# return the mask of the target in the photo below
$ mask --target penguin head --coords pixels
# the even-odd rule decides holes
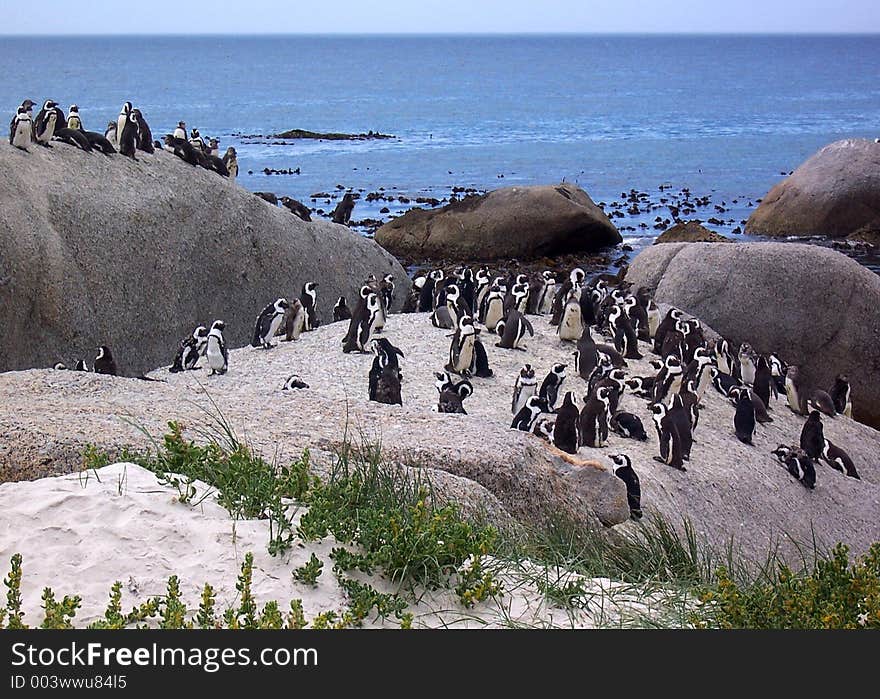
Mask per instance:
[[[345,306],[346,306],[346,301],[344,296],[340,296],[337,302],[335,307],[337,308],[341,308]]]
[[[372,294],[372,288],[368,285],[363,285],[360,289],[360,294],[361,298],[366,299]]]
[[[706,364],[714,362],[715,358],[711,352],[707,348],[703,347],[698,347],[694,353],[694,358],[700,360],[700,364]]]
[[[615,467],[615,473],[618,469],[632,466],[631,465],[631,461],[629,457],[625,454],[616,454],[608,456],[611,460]]]
[[[435,372],[436,381],[435,382],[435,386],[440,394],[445,390],[453,386],[453,382],[449,374],[445,372]]]
[[[668,411],[667,407],[662,403],[652,403],[650,406],[650,410],[655,417],[662,418],[667,415]]]
[[[62,362],[58,362],[53,365],[53,369],[56,370],[65,370],[67,369],[66,365]]]
[[[455,391],[463,401],[464,400],[472,395],[473,395],[473,387],[471,383],[467,380],[463,380],[455,386]]]
[[[74,114],[78,114],[78,107],[76,104],[72,104],[69,108],[69,113]]]
[[[817,410],[812,410],[809,415],[807,422],[816,423],[821,424],[821,413]]]
[[[30,112],[36,104],[31,100],[29,99],[25,99],[22,103],[21,107],[23,107],[26,112]]]
[[[619,383],[624,383],[626,374],[623,369],[615,369],[608,373],[608,378],[615,381]]]
[[[122,113],[126,114],[130,114],[130,111],[131,113],[133,107],[132,103],[127,101],[128,102],[125,102],[122,108]]]
[[[75,366],[75,370],[78,371],[89,371],[89,370],[85,362],[85,360],[81,359],[79,360],[78,360]]]
[[[516,277],[516,285],[527,285],[528,283],[528,276],[525,274],[520,273]]]
[[[318,283],[311,281],[304,284],[302,292],[304,294],[306,294],[315,298],[317,293]]]
[[[460,295],[460,291],[458,285],[454,284],[451,284],[446,287],[446,295],[447,303],[457,301]]]
[[[216,320],[212,325],[212,330],[219,330],[221,331],[225,329],[225,322],[221,320]]]
[[[476,280],[478,284],[483,285],[488,284],[490,280],[488,268],[484,267],[480,267],[476,274]]]
[[[567,368],[567,364],[559,363],[554,364],[551,370],[553,374],[555,374],[560,378],[564,377],[565,372]]]
[[[441,281],[446,277],[442,269],[436,269],[429,274],[430,278],[437,282]]]
[[[276,300],[274,306],[276,313],[282,313],[291,306],[286,299],[282,297]]]
[[[231,146],[227,148],[226,152],[227,156],[232,157],[236,157],[237,153],[234,147]]]
[[[193,335],[194,338],[206,337],[208,333],[207,327],[200,325],[194,330]]]
[[[785,445],[781,444],[771,452],[780,462],[784,462],[792,453],[792,449]]]
[[[555,284],[555,277],[554,273],[550,270],[544,270],[542,273],[542,278],[545,284],[546,285]]]
[[[581,285],[586,277],[584,270],[578,267],[573,269],[570,274],[570,280],[573,285]]]
[[[523,378],[534,378],[535,374],[534,370],[530,364],[525,364],[520,371],[520,376]]]
[[[44,104],[43,109],[48,111],[55,108],[56,104],[55,102],[51,100],[47,100]]]
[[[532,412],[550,412],[548,400],[537,396],[531,396],[526,402],[526,407]]]
[[[497,335],[503,337],[506,327],[506,322],[502,319],[497,322],[495,329]]]
[[[387,285],[393,285],[394,281],[394,276],[391,274],[386,274],[383,278],[383,282]]]
[[[112,355],[110,350],[108,346],[103,345],[97,348],[98,353],[95,360],[105,359],[109,359],[108,360],[112,359]]]

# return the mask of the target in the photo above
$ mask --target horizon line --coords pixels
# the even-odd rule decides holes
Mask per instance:
[[[286,38],[290,37],[307,38],[346,38],[467,37],[556,37],[560,36],[577,37],[794,37],[798,36],[817,37],[880,37],[880,31],[744,31],[738,32],[709,30],[705,31],[564,31],[490,31],[434,32],[387,31],[377,32],[346,31],[336,32],[181,32],[144,32],[50,33],[40,34],[18,33],[0,33],[3,39],[82,38],[180,37],[269,38]]]

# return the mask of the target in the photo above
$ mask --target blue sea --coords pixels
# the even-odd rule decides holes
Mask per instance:
[[[102,131],[127,99],[142,110],[157,137],[172,130],[179,120],[238,149],[243,187],[289,196],[330,211],[336,202],[310,196],[346,188],[444,199],[454,186],[485,190],[503,186],[567,181],[579,183],[596,201],[611,204],[633,189],[646,193],[657,208],[615,221],[635,248],[650,242],[656,215],[663,217],[660,184],[711,198],[711,205],[696,216],[723,221],[713,228],[730,234],[743,224],[759,197],[821,146],[844,137],[880,137],[880,36],[565,36],[228,37],[2,38],[0,46],[0,106],[10,116],[23,98],[78,104],[86,128]],[[244,139],[234,134],[272,134],[295,128],[326,132],[382,132],[394,139],[363,141],[299,141],[276,146],[273,139]],[[410,205],[359,200],[352,219],[387,218]],[[263,169],[299,169],[299,175],[265,175]]]

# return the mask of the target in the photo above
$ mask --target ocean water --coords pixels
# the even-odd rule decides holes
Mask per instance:
[[[389,193],[446,198],[454,186],[485,190],[507,185],[574,181],[608,206],[633,189],[646,193],[654,208],[614,220],[635,247],[651,242],[656,215],[665,218],[659,185],[712,198],[695,216],[722,221],[713,227],[728,234],[742,225],[760,196],[817,149],[841,137],[880,137],[880,37],[766,36],[747,37],[719,36],[618,37],[614,36],[214,37],[0,38],[0,106],[10,117],[23,98],[77,103],[87,129],[102,130],[128,99],[142,110],[157,138],[182,121],[238,150],[242,185],[254,191],[272,191],[332,211],[333,199],[311,199],[316,192],[338,193],[338,185],[365,193],[384,188]],[[292,128],[347,132],[379,131],[397,138],[377,141],[300,141],[273,146],[272,139],[244,140],[234,134],[272,134]],[[401,203],[359,201],[352,219],[385,218],[409,207]],[[299,169],[299,175],[265,175],[262,169]],[[392,211],[383,217],[378,210],[386,204]]]

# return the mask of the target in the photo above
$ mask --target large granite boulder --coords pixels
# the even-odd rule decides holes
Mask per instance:
[[[565,183],[553,186],[507,187],[479,196],[467,197],[436,210],[413,209],[379,228],[374,240],[395,255],[409,259],[439,259],[488,260],[506,258],[531,258],[581,252],[590,252],[616,245],[622,241],[620,234],[605,214],[583,190],[572,184]]]
[[[748,220],[746,226],[747,233],[771,236],[789,236],[822,235],[833,237],[844,237],[880,217],[880,144],[864,139],[849,139],[835,142],[821,149],[793,172],[791,176],[774,186]]]
[[[732,240],[703,226],[699,221],[693,220],[694,221],[682,222],[676,224],[665,231],[655,239],[653,245],[669,243],[698,242],[732,242]]]
[[[286,210],[265,202],[231,181],[205,169],[193,167],[167,152],[138,153],[138,160],[85,152],[57,142],[51,150],[35,147],[27,154],[4,143],[0,145],[0,329],[0,371],[72,362],[81,357],[91,362],[99,345],[110,345],[121,371],[134,375],[171,361],[180,338],[190,334],[195,326],[221,318],[227,322],[226,340],[233,347],[248,343],[258,311],[277,297],[299,298],[304,281],[319,282],[319,316],[328,321],[338,296],[354,299],[362,279],[369,274],[394,274],[404,299],[409,282],[402,266],[379,246],[345,228],[326,222],[306,223]]]
[[[759,353],[778,351],[785,361],[800,366],[810,387],[828,389],[839,372],[848,375],[853,388],[854,416],[864,423],[880,428],[880,291],[880,277],[841,253],[823,247],[790,243],[740,243],[721,245],[696,243],[655,246],[642,251],[632,262],[626,278],[636,286],[654,287],[656,300],[674,305],[701,318],[733,343],[749,342]]]

